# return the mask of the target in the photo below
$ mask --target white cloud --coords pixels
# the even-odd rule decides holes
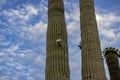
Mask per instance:
[[[11,42],[5,41],[1,41],[0,44],[2,46],[8,46],[10,43]]]
[[[11,43],[10,42],[6,40],[5,36],[1,35],[0,36],[0,45],[3,46],[7,46]],[[1,32],[2,32],[2,31],[1,30]]]
[[[27,80],[27,75],[22,73],[18,73],[17,76],[17,80]]]
[[[11,63],[7,62],[6,65],[12,67],[16,66],[16,64],[15,63]]]
[[[0,80],[9,80],[9,76],[5,75],[7,76],[2,76],[1,75]]]
[[[6,0],[0,0],[0,6],[4,5],[6,2]]]
[[[103,14],[97,13],[96,16],[98,23],[99,28],[108,28],[115,24],[115,23],[120,22],[120,16],[118,16],[113,12],[111,13],[105,13]]]
[[[28,77],[27,80],[34,80],[32,77]]]
[[[109,46],[113,46],[116,47],[114,46],[118,47],[120,45],[116,43],[119,41],[117,40],[120,40],[118,36],[119,32],[120,31],[119,26],[115,25],[118,24],[119,24],[120,20],[120,16],[114,13],[117,13],[115,12],[110,12],[106,13],[96,13],[96,16],[98,24],[99,32],[101,39],[102,48],[104,48]]]
[[[113,29],[102,29],[100,32],[101,35],[104,35],[104,38],[112,39],[116,38],[115,31],[114,33]]]
[[[46,22],[43,22],[45,21],[46,21],[48,19],[44,20],[45,19],[46,17],[47,19],[47,14],[43,14],[47,12],[47,9],[45,5],[39,5],[35,6],[28,4],[26,5],[22,5],[22,9],[20,6],[16,9],[10,9],[1,11],[0,15],[3,16],[5,16],[6,20],[7,18],[7,23],[6,23],[2,21],[0,21],[0,24],[4,24],[2,25],[9,27],[4,29],[6,29],[6,31],[1,31],[5,33],[6,33],[7,30],[9,34],[16,35],[23,39],[30,40],[34,42],[39,41],[37,40],[45,41],[45,36],[44,36],[46,33],[47,26]],[[37,22],[31,23],[30,25],[29,21],[30,21],[35,17],[39,15],[41,15],[41,18],[43,19],[44,21],[43,21],[41,20],[40,20]],[[7,43],[2,43],[0,44],[4,45]]]
[[[18,55],[20,58],[25,58],[26,55],[22,53]]]
[[[22,65],[20,65],[15,67],[17,68],[16,69],[18,70],[22,70],[26,67]]]
[[[66,21],[71,21],[69,20],[75,21],[77,21],[75,22],[79,21],[80,17],[79,5],[78,5],[74,3],[68,2],[66,2],[65,5],[66,5],[65,8],[65,15]]]
[[[44,80],[45,78],[45,74],[44,76],[43,70],[40,70],[40,73],[39,70],[34,68],[35,69],[29,69],[29,74],[30,72],[29,77],[31,77],[31,74],[33,78],[34,76],[34,80]]]
[[[21,37],[25,39],[26,38],[30,39],[31,40],[36,40],[34,41],[39,40],[44,38],[45,40],[45,37],[43,37],[46,33],[47,28],[47,24],[40,21],[40,22],[37,23],[32,26],[32,25],[29,27],[23,27],[22,30]]]
[[[6,70],[8,68],[5,66],[0,66],[0,72],[2,70]]]
[[[38,9],[37,9],[31,5],[26,6],[25,4],[26,7],[24,8],[28,11],[28,15],[37,15],[38,13]]]
[[[38,70],[40,68],[37,66],[36,65],[46,64],[45,63],[44,61],[46,60],[41,60],[45,58],[44,57],[40,55],[39,55],[33,50],[28,49],[22,50],[19,49],[21,48],[16,46],[18,45],[13,45],[13,46],[6,49],[8,51],[5,51],[5,49],[1,51],[3,52],[0,53],[0,56],[4,57],[0,59],[0,60],[3,59],[4,59],[4,61],[0,61],[0,62],[4,63],[3,62],[5,63],[5,67],[4,65],[0,67],[0,70],[4,70],[5,71],[1,73],[5,73],[6,76],[2,75],[4,76],[0,77],[1,80],[3,79],[4,80],[22,80],[23,78],[27,80],[35,80],[44,79],[43,70]],[[13,54],[10,54],[10,52],[14,52],[13,53],[17,55],[14,58]],[[39,77],[35,75],[37,75],[40,74],[42,75],[39,75]],[[31,79],[31,75],[33,75],[32,77]],[[15,74],[12,76],[10,75]],[[39,61],[40,59],[40,63]],[[27,69],[27,73],[26,71]],[[42,73],[40,72],[42,71]],[[33,71],[30,71],[31,70]]]
[[[41,55],[40,55],[35,59],[35,63],[40,66],[44,67],[45,65],[45,57]]]
[[[120,16],[115,15],[115,13],[111,12],[113,13],[107,13],[103,14],[97,13],[96,16],[98,23],[99,31],[100,35],[105,36],[103,37],[111,38],[112,39],[116,37],[116,35],[114,29],[115,28],[112,28],[113,25],[114,27],[116,23],[120,22]],[[115,29],[116,27],[117,27],[116,25]]]
[[[5,25],[3,26],[8,26],[7,23],[4,22],[0,20],[0,24]]]
[[[16,52],[19,48],[19,45],[14,45],[6,49],[2,49],[2,50],[4,53],[8,53],[9,55],[16,56],[15,50]]]
[[[23,5],[23,8],[13,9],[3,10],[0,14],[1,15],[3,15],[9,18],[8,20],[9,22],[10,23],[15,21],[21,19],[24,21],[29,21],[33,15],[38,15],[38,8],[37,10],[34,6],[30,5]]]
[[[11,45],[12,46],[8,46],[2,49],[1,48],[0,56],[2,57],[0,60],[0,62],[4,62],[4,66],[8,67],[6,68],[4,68],[4,72],[3,72],[0,74],[4,73],[0,79],[1,80],[21,80],[24,78],[27,80],[44,80],[44,70],[39,70],[41,66],[43,68],[45,65],[45,57],[42,56],[43,52],[41,51],[40,55],[36,50],[37,47],[38,49],[39,44],[45,43],[45,37],[47,26],[46,22],[44,22],[45,20],[44,21],[40,20],[36,22],[30,24],[29,21],[33,20],[33,18],[39,16],[37,15],[41,15],[38,17],[42,17],[40,18],[45,19],[47,14],[43,14],[45,13],[43,12],[47,10],[47,7],[41,4],[39,5],[28,5],[30,4],[19,6],[15,9],[5,9],[1,11],[0,16],[6,16],[3,18],[7,21],[5,22],[1,20],[0,19],[0,24],[3,25],[3,29],[1,29],[0,28],[0,32],[2,30],[2,34],[0,37],[0,44],[2,44],[3,46],[3,42],[1,41],[4,41],[4,45],[9,45],[10,43]],[[13,38],[11,41],[11,38],[6,36],[10,36],[16,35],[14,37],[16,38],[17,35],[18,40],[18,41],[13,40]],[[23,45],[28,46],[29,45],[32,47],[36,47],[34,48],[32,48],[28,49],[28,47],[24,47],[26,48],[24,49]],[[26,40],[27,42],[31,41],[31,43],[29,44],[27,45],[24,41]],[[38,45],[31,46],[31,45],[35,43]],[[36,69],[36,70],[32,72],[29,70],[34,70],[32,69]],[[41,47],[41,45],[39,49],[43,49]],[[0,69],[3,69],[3,68],[0,67]],[[6,39],[10,38],[9,40]],[[17,42],[19,41],[20,39],[20,42]],[[20,48],[22,47],[23,49]],[[4,35],[5,34],[7,35]],[[5,75],[7,76],[4,76]]]
[[[72,40],[74,37],[74,39],[79,37],[80,35],[80,22],[79,18],[80,20],[80,15],[79,6],[77,4],[69,2],[65,2],[65,6],[66,4],[65,9],[66,7],[65,16],[67,27],[66,25],[67,29],[69,38],[70,37],[72,37]],[[71,5],[72,5],[72,6],[71,7]],[[74,34],[74,35],[73,36],[73,34]]]
[[[2,52],[0,52],[0,56],[3,56],[4,53]]]

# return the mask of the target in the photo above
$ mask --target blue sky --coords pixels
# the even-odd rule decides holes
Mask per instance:
[[[44,80],[45,78],[45,70],[46,40],[47,19],[47,13],[48,7],[47,9],[48,1],[46,0],[0,0],[0,80]],[[96,17],[97,19],[98,26],[102,51],[105,47],[110,46],[112,46],[117,48],[120,49],[120,43],[119,45],[120,37],[120,8],[120,1],[118,0],[109,0],[109,3],[108,0],[95,0]],[[80,40],[80,36],[79,9],[79,0],[64,0],[65,10],[65,16],[67,27],[68,35],[69,55],[69,59],[71,74],[71,80],[81,80],[81,54],[80,50],[77,46]],[[106,73],[108,80],[109,80],[109,74],[107,70],[106,63],[104,63],[106,68]]]

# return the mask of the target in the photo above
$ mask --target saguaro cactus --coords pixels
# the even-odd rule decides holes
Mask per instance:
[[[111,47],[108,48],[108,47],[104,49],[104,53],[105,53],[106,60],[108,67],[110,75],[110,80],[120,80],[120,71],[118,58],[119,54],[119,50]]]
[[[46,61],[46,65],[45,80],[69,80],[70,78],[69,62],[68,61],[68,51],[67,38],[67,34],[65,21],[64,14],[64,7],[63,0],[48,0],[48,20],[47,37],[47,48],[46,50],[47,54]]]
[[[94,5],[94,0],[80,0],[80,22],[81,28],[80,26],[81,32],[81,36],[82,52],[82,80],[106,80],[106,79],[103,63],[101,57],[101,51],[99,38],[98,33],[96,18],[95,14]]]

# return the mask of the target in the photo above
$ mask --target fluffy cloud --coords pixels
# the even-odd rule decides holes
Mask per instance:
[[[111,39],[117,38],[116,37],[115,33],[113,29],[103,29],[100,31],[100,35],[104,35],[104,38]]]
[[[100,34],[105,36],[109,38],[115,38],[116,36],[115,35],[114,28],[110,28],[114,25],[116,25],[114,24],[120,21],[120,20],[119,16],[109,13],[107,14],[100,14],[102,15],[98,14],[97,15],[97,19],[99,28]],[[106,35],[106,33],[107,33],[107,34]]]
[[[79,24],[80,20],[78,19],[80,19],[79,15],[80,13],[78,5],[74,3],[69,2],[65,2],[65,5],[68,5],[66,6],[65,7],[66,11],[65,12],[65,17],[67,26],[68,34],[71,35],[75,32],[77,31],[77,33],[79,29],[80,31],[80,27]],[[71,6],[72,5],[74,6]]]
[[[10,9],[6,10],[6,9],[1,11],[0,16],[0,17],[5,16],[4,19],[7,21],[5,22],[2,20],[0,20],[0,24],[2,24],[4,26],[1,32],[5,34],[7,32],[8,35],[14,35],[25,40],[31,40],[33,42],[37,42],[39,40],[42,42],[46,41],[45,40],[46,31],[47,25],[46,20],[47,22],[47,16],[46,11],[47,13],[47,8],[46,6],[42,4],[43,5],[34,5],[28,4],[24,4],[22,5],[17,7],[17,9]],[[41,20],[35,21],[36,22],[31,22],[33,19],[33,21],[35,20],[34,18],[36,17],[40,17]],[[5,45],[8,43],[6,42],[7,43],[3,42],[5,43],[0,43],[0,44]],[[41,14],[41,18],[40,16]]]
[[[6,2],[6,0],[0,0],[0,6],[4,5]]]
[[[9,80],[9,77],[7,75],[5,76],[0,77],[0,80]]]
[[[32,26],[32,25],[29,27],[23,27],[22,30],[21,37],[25,39],[26,38],[27,38],[34,41],[42,39],[45,39],[45,37],[42,37],[46,34],[47,24],[45,23],[40,21],[40,22],[37,23]]]
[[[98,22],[99,27],[103,27],[101,28],[105,27],[103,28],[109,28],[115,24],[115,23],[120,22],[120,16],[116,15],[113,11],[112,13],[105,13],[103,14],[97,13],[96,17]]]
[[[9,22],[10,23],[17,20],[21,19],[25,21],[31,20],[29,19],[34,15],[38,15],[38,8],[37,10],[34,6],[30,5],[23,5],[23,8],[19,7],[17,8],[19,9],[15,9],[3,10],[0,14],[1,15],[7,16],[5,17],[10,19],[8,20]]]
[[[0,45],[3,46],[8,46],[11,42],[6,40],[5,36],[1,35],[0,36]],[[2,32],[2,31],[1,30],[1,32]]]
[[[35,62],[37,65],[44,67],[45,65],[45,57],[42,55],[40,55],[36,57]]]
[[[118,46],[116,41],[120,40],[118,36],[119,34],[120,29],[119,29],[118,25],[115,24],[118,24],[120,21],[120,16],[116,14],[115,13],[115,12],[110,13],[110,12],[106,13],[103,13],[105,14],[99,13],[97,13],[96,16],[98,22],[98,26],[101,39],[102,48],[109,46],[113,46],[112,45],[115,47],[119,47]]]
[[[35,50],[28,50],[30,49],[21,50],[19,45],[14,45],[12,46],[11,46],[8,48],[1,51],[0,56],[1,57],[0,62],[1,63],[4,65],[0,67],[0,71],[2,71],[2,75],[3,73],[2,77],[0,77],[1,80],[24,80],[22,79],[29,80],[35,80],[44,79],[44,71],[42,70],[37,70],[41,68],[40,67],[36,65],[40,65],[41,66],[42,64],[42,67],[45,66],[45,60],[43,56],[35,52]],[[33,76],[31,79],[31,75]],[[12,75],[13,74],[15,75]],[[5,75],[7,76],[4,76]]]

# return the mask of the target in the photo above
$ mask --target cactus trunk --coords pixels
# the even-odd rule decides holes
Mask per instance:
[[[63,0],[48,0],[48,20],[47,37],[47,46],[46,53],[47,51],[46,58],[46,65],[45,80],[70,80],[70,72],[69,68],[68,55],[68,51],[67,38],[67,34],[65,21],[64,12],[64,7]]]
[[[82,52],[82,80],[106,80],[105,72],[103,63],[101,57],[102,59],[101,55],[101,51],[100,42],[98,34],[98,31],[96,19],[94,7],[94,0],[80,0],[80,22],[81,36]]]
[[[105,55],[106,55],[106,60],[108,67],[108,68],[110,75],[110,80],[120,80],[120,70],[119,65],[118,56],[116,51],[106,51]],[[107,53],[108,54],[106,54],[106,53]]]

